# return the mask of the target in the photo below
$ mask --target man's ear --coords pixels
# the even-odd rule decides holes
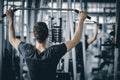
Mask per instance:
[[[49,36],[49,33],[46,39],[47,41],[49,37]]]
[[[49,37],[49,33],[47,37],[48,39]]]
[[[35,39],[35,36],[33,34],[32,38]]]

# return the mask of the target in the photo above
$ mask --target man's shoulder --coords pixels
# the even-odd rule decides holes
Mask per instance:
[[[24,42],[20,42],[20,44],[18,44],[24,48],[33,48],[34,46],[32,44]]]
[[[31,53],[33,53],[35,51],[35,47],[31,44],[29,43],[21,42],[19,45],[19,49],[24,52]]]
[[[59,43],[61,44],[56,44],[49,47],[48,49],[52,50],[55,49],[59,48],[66,47],[65,43]]]

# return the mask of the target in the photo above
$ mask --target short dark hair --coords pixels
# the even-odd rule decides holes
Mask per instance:
[[[45,42],[45,41],[48,36],[48,28],[45,22],[37,22],[34,26],[33,30],[34,34],[34,35],[36,39],[39,43]]]

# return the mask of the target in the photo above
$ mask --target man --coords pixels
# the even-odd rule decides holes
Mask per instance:
[[[105,66],[106,65],[110,66],[109,65],[109,64],[113,64],[114,54],[115,40],[115,25],[113,25],[112,28],[112,30],[109,34],[111,39],[107,39],[109,40],[104,43],[105,44],[109,44],[109,46],[104,46],[106,47],[105,50],[102,51],[102,55],[98,55],[94,56],[97,57],[101,59],[103,59],[103,61],[99,66],[98,68],[94,68],[92,69],[92,73],[94,73],[94,71],[98,71],[102,70]]]
[[[77,66],[77,70],[78,74],[80,72],[81,76],[80,74],[80,80],[85,80],[84,76],[85,78],[84,73],[84,66],[83,62],[84,64],[83,57],[83,48],[82,44],[84,43],[80,42],[79,41],[79,45],[78,43],[75,49],[76,53]],[[97,38],[98,31],[99,27],[99,25],[100,24],[96,23],[95,31],[93,36],[89,38],[87,37],[89,36],[85,35],[85,47],[87,51],[89,45],[93,43]]]
[[[55,80],[56,75],[56,71],[57,65],[61,57],[68,51],[69,51],[78,44],[81,38],[82,34],[83,25],[85,18],[86,20],[87,14],[83,12],[79,12],[79,23],[74,35],[73,39],[68,41],[65,41],[64,43],[57,45],[52,46],[48,48],[46,48],[46,44],[48,37],[49,33],[48,35],[48,30],[47,25],[43,22],[37,22],[34,26],[33,33],[34,31],[34,37],[36,38],[37,42],[36,41],[36,46],[31,45],[21,41],[15,37],[15,33],[13,21],[14,21],[13,18],[13,11],[11,10],[7,10],[6,14],[9,20],[9,41],[13,47],[21,53],[25,59],[28,66],[30,76],[31,80]]]

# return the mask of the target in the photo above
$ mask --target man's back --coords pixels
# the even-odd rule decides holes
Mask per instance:
[[[31,77],[31,80],[55,80],[56,72],[57,65],[61,57],[65,54],[67,50],[65,44],[56,45],[49,47],[51,48],[46,48],[43,52],[39,52],[35,47],[30,44],[27,44],[23,42],[20,43],[18,48],[20,52],[24,57],[26,60],[27,65],[28,65],[30,77]]]

